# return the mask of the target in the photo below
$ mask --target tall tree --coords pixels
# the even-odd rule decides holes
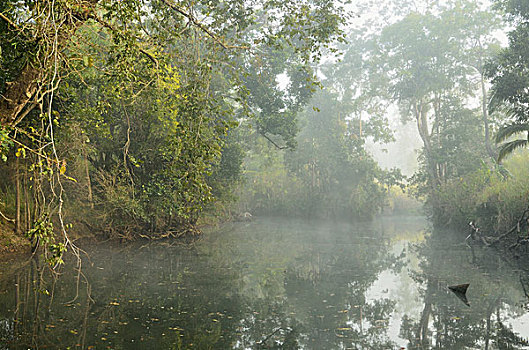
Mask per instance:
[[[496,138],[497,142],[501,142],[521,132],[526,132],[529,128],[529,47],[529,5],[523,0],[498,0],[496,5],[504,10],[508,18],[515,27],[508,35],[509,41],[509,47],[502,50],[496,58],[487,67],[487,74],[492,80],[492,89],[491,110],[504,109],[511,121],[500,130]],[[529,138],[529,132],[527,138],[506,142],[500,146],[499,161],[518,148],[527,146]]]
[[[451,177],[460,175],[469,170],[468,166],[458,167],[453,164],[464,165],[463,161],[459,162],[454,157],[470,159],[475,166],[485,151],[492,156],[494,152],[489,141],[490,120],[486,107],[488,97],[483,72],[483,63],[497,45],[493,33],[500,25],[496,15],[470,1],[454,1],[441,5],[434,2],[425,7],[410,0],[400,13],[402,17],[374,32],[366,35],[366,31],[354,32],[354,45],[345,56],[345,61],[362,67],[355,76],[340,79],[344,92],[349,89],[352,102],[363,105],[367,113],[375,116],[386,113],[392,104],[399,105],[401,117],[406,121],[413,120],[423,144],[423,158],[430,193],[435,193],[441,185]],[[477,114],[465,106],[465,100],[481,94],[481,122],[477,118]],[[470,141],[458,136],[465,134],[481,134],[483,152],[473,146],[477,140]],[[480,84],[480,92],[474,87],[476,76]],[[478,153],[470,157],[470,151]]]

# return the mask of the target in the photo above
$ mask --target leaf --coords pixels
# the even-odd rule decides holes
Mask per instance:
[[[498,162],[500,162],[508,155],[515,151],[516,149],[526,147],[529,143],[529,141],[525,139],[520,139],[522,140],[515,140],[504,144],[500,147],[500,151],[498,157]]]
[[[496,135],[495,140],[497,144],[506,140],[510,137],[516,134],[529,131],[529,124],[525,123],[521,124],[511,124],[503,127],[499,129]]]

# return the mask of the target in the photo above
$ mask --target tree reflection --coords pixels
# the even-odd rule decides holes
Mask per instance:
[[[106,245],[90,248],[83,270],[86,280],[78,278],[78,271],[66,268],[56,280],[37,259],[0,277],[0,348],[19,349],[34,348],[201,349],[395,349],[407,344],[407,349],[520,348],[527,343],[510,327],[512,319],[525,313],[519,301],[529,302],[526,296],[528,276],[526,272],[517,272],[490,251],[475,249],[473,261],[468,248],[457,240],[451,243],[448,234],[434,234],[404,257],[394,245],[405,238],[398,227],[394,236],[370,225],[329,224],[283,221],[263,222],[236,225],[197,244],[185,247],[155,244],[111,247]],[[471,283],[467,292],[470,308],[448,290],[447,285]],[[389,273],[397,279],[388,292],[379,291],[389,285],[383,281]],[[420,288],[419,301],[408,294],[416,288]],[[414,277],[403,282],[398,280],[409,273]]]
[[[350,225],[314,225],[309,223],[297,228],[254,224],[253,229],[267,234],[267,238],[249,237],[243,242],[236,239],[241,233],[236,230],[192,248],[151,245],[146,247],[134,246],[124,248],[101,246],[89,252],[91,264],[85,263],[83,270],[87,280],[76,284],[77,272],[67,268],[56,282],[36,261],[2,281],[2,310],[9,310],[0,316],[6,321],[1,331],[0,343],[9,348],[38,348],[49,347],[135,349],[155,348],[196,349],[286,349],[309,348],[319,349],[362,348],[387,348],[393,345],[385,331],[395,304],[389,299],[368,301],[365,294],[381,272],[391,267],[397,259],[389,253],[389,245],[384,242],[383,234],[364,225],[352,233]],[[358,233],[375,235],[375,240],[359,239]]]
[[[522,288],[517,277],[518,272],[514,270],[491,250],[470,250],[448,232],[434,232],[426,242],[417,247],[417,253],[421,260],[420,271],[416,273],[415,279],[419,285],[423,286],[423,308],[419,318],[404,317],[401,324],[401,337],[408,339],[408,349],[453,349],[480,348],[519,349],[529,344],[502,321],[502,315],[513,317],[523,312],[517,305],[522,297]],[[468,294],[471,306],[469,308],[447,289],[448,284],[470,283]]]

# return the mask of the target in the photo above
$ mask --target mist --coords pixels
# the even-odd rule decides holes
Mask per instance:
[[[167,349],[520,349],[529,348],[529,254],[529,9],[525,0],[383,0],[220,1],[152,0],[74,0],[25,2],[5,0],[0,5],[0,348]]]

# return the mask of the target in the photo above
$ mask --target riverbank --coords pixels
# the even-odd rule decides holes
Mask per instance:
[[[24,254],[30,252],[30,244],[28,240],[23,237],[14,234],[14,225],[10,224],[0,223],[0,260],[4,261],[3,260],[13,254]]]
[[[116,244],[122,244],[131,243],[135,241],[156,241],[174,239],[182,241],[183,243],[193,241],[205,230],[212,230],[229,221],[209,217],[201,221],[192,227],[184,227],[182,231],[168,232],[167,234],[152,237],[140,234],[134,239],[125,239],[117,235],[111,236],[108,232],[100,231],[93,231],[97,229],[82,222],[75,223],[68,231],[70,239],[78,245],[78,243],[98,243],[111,241]],[[14,234],[14,224],[8,223],[0,222],[0,261],[6,261],[11,259],[15,256],[25,256],[31,254],[31,243],[23,234]]]

